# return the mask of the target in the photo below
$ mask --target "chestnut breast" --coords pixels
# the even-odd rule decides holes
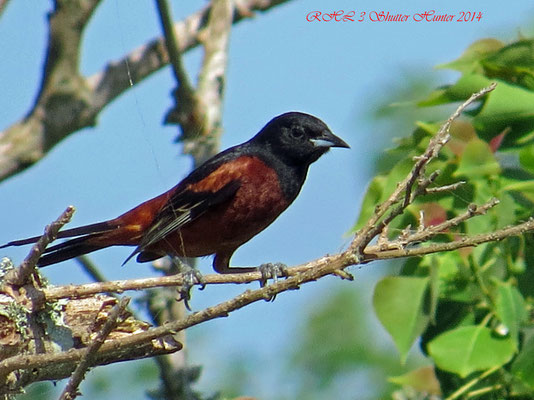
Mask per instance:
[[[233,250],[249,240],[275,220],[288,206],[290,202],[285,197],[281,188],[277,173],[258,157],[243,155],[234,160],[223,164],[205,178],[199,181],[188,185],[186,189],[195,192],[216,192],[232,181],[238,181],[240,185],[234,196],[229,200],[214,207],[185,225],[178,231],[172,233],[165,240],[165,244],[161,242],[150,248],[164,250],[182,256],[195,257],[207,255],[223,250]]]

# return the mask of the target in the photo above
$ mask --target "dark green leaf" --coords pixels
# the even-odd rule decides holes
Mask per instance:
[[[414,342],[424,330],[429,320],[428,314],[425,310],[426,297],[428,288],[429,278],[405,277],[386,277],[377,283],[374,293],[373,300],[374,308],[378,318],[382,324],[392,337],[399,351],[402,362],[404,362],[408,352]]]
[[[503,283],[499,282],[498,285],[496,301],[496,315],[509,331],[509,334],[517,346],[518,337],[519,331],[522,325],[526,320],[527,314],[523,297],[516,287],[508,283]]]
[[[514,361],[512,365],[511,372],[523,382],[529,386],[530,388],[534,389],[534,336],[531,336],[525,344],[517,357]]]

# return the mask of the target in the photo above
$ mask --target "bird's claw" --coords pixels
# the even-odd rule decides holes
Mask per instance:
[[[203,276],[197,269],[189,267],[189,269],[182,272],[183,277],[183,281],[182,285],[178,291],[179,291],[180,296],[179,300],[183,300],[186,308],[191,311],[189,304],[189,300],[191,299],[191,292],[192,288],[196,285],[200,285],[200,290],[204,289],[206,285],[205,280]]]
[[[261,287],[264,287],[267,283],[268,279],[273,279],[275,283],[279,277],[288,277],[288,270],[286,265],[282,263],[266,263],[259,266],[258,269],[262,276],[260,283]]]

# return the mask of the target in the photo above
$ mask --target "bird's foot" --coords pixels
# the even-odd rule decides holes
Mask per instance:
[[[288,277],[288,269],[286,264],[280,263],[266,263],[259,266],[258,269],[261,273],[262,277],[260,281],[260,286],[263,287],[267,284],[268,279],[272,279],[275,283],[279,277]]]
[[[206,285],[205,280],[202,274],[195,268],[189,266],[183,263],[180,267],[181,271],[180,272],[183,276],[183,282],[182,286],[178,290],[180,296],[179,301],[183,300],[186,307],[190,312],[191,310],[189,305],[189,301],[191,298],[191,292],[192,288],[196,285],[200,285],[200,290],[204,289]]]

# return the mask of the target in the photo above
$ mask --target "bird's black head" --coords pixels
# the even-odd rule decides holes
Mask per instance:
[[[287,164],[307,166],[316,161],[320,156],[324,154],[332,147],[338,147],[349,148],[348,144],[338,137],[333,134],[325,123],[319,119],[311,115],[298,112],[288,112],[274,118],[269,122],[265,126],[250,142],[260,146],[264,149],[269,151]]]

